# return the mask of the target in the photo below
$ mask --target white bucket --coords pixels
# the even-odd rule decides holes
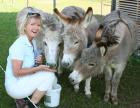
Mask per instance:
[[[52,90],[48,90],[45,96],[46,96],[44,102],[45,106],[50,107],[57,107],[59,105],[60,101],[61,85],[57,84],[56,85]]]

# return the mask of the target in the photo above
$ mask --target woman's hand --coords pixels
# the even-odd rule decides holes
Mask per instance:
[[[38,67],[40,71],[46,71],[53,72],[57,72],[57,70],[55,69],[53,69],[46,65],[39,65]]]
[[[39,65],[43,63],[43,56],[41,55],[37,56],[35,59],[35,63]]]

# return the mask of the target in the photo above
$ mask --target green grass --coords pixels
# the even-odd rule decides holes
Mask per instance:
[[[110,103],[105,103],[103,100],[104,91],[105,87],[104,77],[101,77],[101,79],[93,78],[91,83],[92,97],[91,99],[86,98],[84,94],[84,82],[81,83],[80,87],[80,91],[77,93],[75,93],[71,84],[69,83],[68,78],[69,73],[68,72],[64,72],[64,74],[60,77],[59,78],[59,82],[62,86],[61,98],[59,107],[57,108],[140,108],[140,85],[139,87],[140,81],[140,60],[137,59],[133,56],[132,55],[128,61],[128,65],[127,65],[122,77],[118,90],[119,104],[118,106],[115,106]],[[16,15],[16,11],[21,10],[19,9],[23,7],[19,4],[19,7],[1,8],[0,6],[0,11],[2,11],[0,14],[0,63],[5,69],[6,63],[6,59],[8,55],[8,51],[9,47],[16,38],[17,34],[15,21]],[[15,104],[13,99],[9,96],[7,94],[5,90],[4,83],[4,73],[0,68],[0,108],[15,108]],[[45,108],[45,107],[42,99],[41,104],[41,108]],[[98,18],[102,19],[99,15]],[[63,1],[63,5],[64,3],[65,5],[64,0]],[[95,0],[90,0],[91,2]],[[43,0],[39,0],[42,1],[43,3]],[[65,0],[66,1],[68,1],[69,0]],[[49,7],[45,8],[48,9],[48,8]],[[9,0],[4,0],[7,1]],[[60,8],[61,10],[61,5]]]
[[[8,53],[9,46],[12,44],[13,40],[15,40],[16,36],[15,19],[14,21],[16,14],[17,13],[0,13],[0,63],[5,69],[6,60]],[[14,108],[14,105],[13,100],[7,96],[6,91],[5,93],[4,82],[4,73],[0,68],[0,108],[10,108],[10,106],[13,106],[13,108]]]

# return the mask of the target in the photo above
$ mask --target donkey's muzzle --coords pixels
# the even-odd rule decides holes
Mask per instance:
[[[57,65],[56,64],[52,64],[46,63],[46,65],[53,69],[56,69],[57,67]]]
[[[62,61],[62,66],[65,67],[69,67],[71,65],[69,63],[63,62]]]
[[[74,79],[69,78],[70,83],[73,85],[75,84],[74,81]]]

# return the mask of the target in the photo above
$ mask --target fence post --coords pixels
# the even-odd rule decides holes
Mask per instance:
[[[26,1],[26,5],[28,8],[29,2],[29,0]]]
[[[53,0],[53,9],[56,8],[56,0]]]
[[[111,3],[111,11],[115,10],[116,8],[116,0],[112,0]]]
[[[102,7],[103,3],[102,0],[101,1],[101,17],[102,15]]]

